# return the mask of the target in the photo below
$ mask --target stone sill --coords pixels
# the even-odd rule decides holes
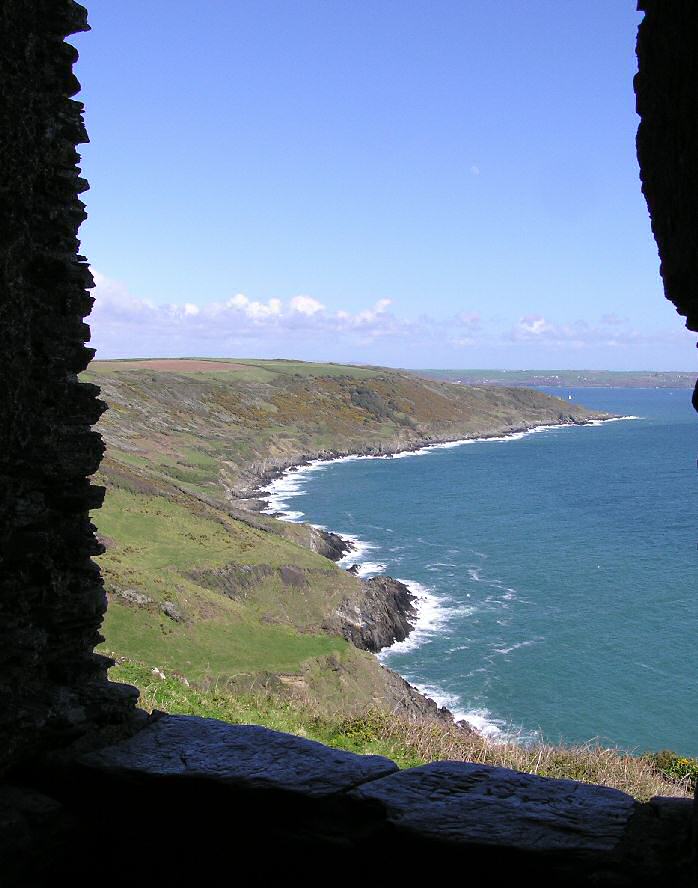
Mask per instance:
[[[691,885],[692,801],[659,797],[643,805],[622,792],[606,787],[539,777],[502,768],[459,762],[439,762],[401,771],[390,759],[331,749],[313,741],[252,725],[232,725],[212,719],[157,714],[135,735],[111,746],[79,755],[34,775],[22,813],[21,790],[8,787],[0,798],[0,812],[14,811],[14,845],[5,843],[4,860],[13,860],[15,884],[53,884],[61,868],[71,874],[72,884],[124,885],[137,874],[158,884],[198,882],[238,874],[252,862],[259,878],[299,875],[311,883],[343,875],[326,871],[325,865],[346,866],[355,874],[360,860],[382,859],[388,869],[372,878],[414,877],[413,867],[416,861],[456,865],[464,877],[508,879],[535,878],[538,885]],[[37,857],[34,836],[48,836],[46,848]],[[34,882],[20,881],[36,866]]]

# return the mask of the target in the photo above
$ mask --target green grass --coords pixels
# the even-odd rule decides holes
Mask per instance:
[[[270,360],[244,361],[248,366],[257,366],[261,368],[274,371],[279,374],[312,377],[320,376],[327,377],[344,377],[369,378],[379,376],[382,370],[363,367],[330,363],[319,363],[278,359]]]
[[[251,527],[197,503],[176,502],[165,497],[139,495],[127,490],[113,489],[108,492],[103,508],[92,515],[101,533],[117,542],[102,560],[106,571],[114,561],[125,561],[131,567],[150,572],[169,567],[189,570],[201,566],[217,567],[233,562],[252,565],[263,564],[278,567],[288,564],[321,570],[331,568],[326,559],[294,545],[283,538]]]
[[[211,371],[201,370],[187,370],[185,365],[175,371],[155,369],[151,370],[146,367],[134,367],[134,361],[142,362],[156,359],[120,359],[92,362],[88,370],[82,377],[87,381],[99,381],[98,377],[115,372],[141,373],[146,375],[165,374],[203,378],[214,381],[227,377],[242,382],[268,382],[281,375],[311,377],[342,377],[369,378],[379,375],[382,370],[331,363],[318,363],[279,359],[263,360],[199,358],[182,358],[181,361],[192,360],[231,364],[230,371],[220,370]]]
[[[313,706],[265,692],[237,694],[224,686],[195,687],[186,676],[166,673],[163,679],[142,664],[122,661],[110,671],[110,679],[133,684],[141,690],[141,707],[173,713],[215,718],[235,724],[256,724],[315,740],[330,746],[361,754],[383,754],[403,768],[440,760],[467,761],[501,766],[539,775],[611,786],[642,800],[658,795],[690,796],[692,788],[686,778],[672,779],[658,770],[649,758],[597,746],[525,746],[513,743],[494,744],[479,736],[466,734],[454,726],[431,720],[410,720],[380,708],[370,707],[351,716],[329,715]]]
[[[219,619],[204,621],[192,625],[175,623],[163,615],[125,606],[116,601],[111,603],[106,617],[103,631],[107,640],[102,649],[110,651],[115,650],[128,657],[143,659],[160,668],[183,671],[194,680],[230,682],[243,675],[274,672],[298,673],[309,659],[344,650],[348,644],[342,638],[326,635],[302,634],[290,627],[279,625],[265,625],[248,618],[242,618],[237,621]]]
[[[183,495],[153,496],[124,488],[110,487],[103,508],[93,514],[101,536],[107,540],[107,552],[99,559],[110,601],[103,629],[106,640],[103,648],[156,666],[185,671],[195,679],[230,681],[259,673],[318,673],[315,683],[323,681],[321,662],[330,655],[344,656],[350,646],[342,638],[322,632],[323,621],[358,581],[326,559],[273,531],[277,526],[286,531],[287,527],[260,516],[261,529],[235,519],[230,514]],[[173,602],[184,619],[173,621],[160,610],[164,602]],[[300,539],[309,529],[288,526],[290,534]],[[148,600],[139,604],[126,598],[134,592]],[[337,694],[330,681],[329,697]]]

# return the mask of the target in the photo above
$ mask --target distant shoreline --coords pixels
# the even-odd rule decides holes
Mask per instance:
[[[585,388],[644,389],[660,389],[673,388],[690,390],[694,388],[698,371],[553,371],[523,370],[447,369],[430,368],[405,371],[422,378],[465,385],[524,387]]]
[[[260,501],[268,498],[263,489],[285,474],[313,465],[329,464],[345,460],[364,459],[385,459],[398,458],[424,451],[449,448],[463,445],[496,440],[510,440],[547,429],[570,427],[592,426],[608,422],[633,419],[638,418],[633,416],[624,416],[602,412],[590,412],[589,417],[579,421],[560,421],[508,427],[483,434],[461,435],[456,437],[436,438],[430,437],[417,440],[405,446],[382,445],[378,448],[373,445],[368,445],[361,450],[349,451],[338,450],[320,451],[314,455],[308,454],[297,457],[285,464],[281,464],[257,473],[257,478],[249,496],[243,499],[250,501]]]

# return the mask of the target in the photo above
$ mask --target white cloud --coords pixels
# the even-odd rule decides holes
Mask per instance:
[[[676,328],[646,332],[637,329],[631,326],[629,319],[621,318],[614,314],[606,314],[601,317],[598,323],[593,323],[580,319],[565,323],[552,322],[539,315],[528,315],[521,318],[518,323],[505,334],[505,339],[514,342],[526,342],[549,346],[560,349],[564,348],[577,350],[602,347],[610,349],[627,348],[632,346],[669,343],[683,344],[693,335],[684,329]]]
[[[512,343],[519,355],[531,353],[526,362],[552,352],[626,353],[641,356],[653,344],[673,349],[686,346],[693,337],[683,328],[644,331],[634,328],[628,319],[606,314],[596,322],[580,320],[560,323],[535,313],[525,315],[507,330],[505,318],[482,318],[478,312],[466,310],[441,318],[425,313],[411,319],[397,314],[389,298],[381,298],[360,310],[333,310],[314,297],[303,293],[288,299],[255,300],[242,293],[204,304],[189,303],[162,305],[132,295],[125,286],[95,271],[95,305],[89,320],[98,354],[111,357],[135,355],[194,354],[222,355],[247,354],[303,355],[352,356],[351,360],[369,360],[375,363],[397,362],[414,367],[416,361],[452,363],[488,360],[497,366],[504,355],[512,354]],[[426,293],[421,302],[425,307],[434,300]],[[420,353],[430,358],[416,358]]]
[[[471,174],[476,177],[480,175],[481,171],[479,166],[475,164],[471,165],[470,170]]]
[[[282,310],[282,305],[280,300],[272,298],[265,303],[251,300],[244,294],[239,293],[228,299],[223,308],[242,313],[246,317],[257,321],[280,315]],[[221,313],[221,307],[215,303],[210,306],[211,313],[218,315]],[[206,309],[204,306],[204,313]]]
[[[389,310],[392,301],[384,297],[366,308],[353,313],[343,310],[331,311],[321,302],[308,294],[299,294],[286,302],[276,298],[261,301],[253,300],[243,293],[238,293],[224,300],[198,305],[190,302],[157,306],[150,301],[132,296],[126,287],[97,272],[93,272],[95,279],[95,304],[90,320],[96,344],[112,353],[133,347],[142,352],[144,347],[137,342],[146,342],[148,348],[158,350],[163,341],[170,347],[198,351],[215,348],[222,353],[233,349],[235,343],[255,339],[269,341],[284,340],[281,350],[286,349],[289,337],[300,340],[331,336],[343,338],[358,345],[367,344],[385,336],[398,337],[419,336],[421,325],[395,316]],[[429,337],[428,325],[420,334]]]
[[[553,326],[540,316],[534,316],[532,315],[521,318],[516,329],[516,339],[537,338],[548,334],[554,330]]]
[[[482,321],[480,313],[474,313],[460,312],[453,319],[454,323],[467,328],[473,331],[479,329]]]
[[[290,302],[291,309],[302,314],[311,316],[325,309],[324,305],[317,300],[307,295],[299,295],[291,299]]]

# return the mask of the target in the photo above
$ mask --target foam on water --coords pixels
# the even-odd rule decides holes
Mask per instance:
[[[502,655],[507,655],[516,650],[533,645],[544,639],[541,638],[536,638],[516,643],[515,643],[507,647],[503,647],[499,648],[495,647],[492,648],[493,652]]]
[[[640,420],[644,417],[633,415],[624,415],[626,416],[612,417],[607,419],[599,420],[592,420],[585,424],[591,426],[599,426],[608,423],[623,421],[634,420]]]
[[[400,578],[398,581],[404,584],[415,597],[413,604],[416,611],[416,617],[413,630],[406,639],[382,649],[377,655],[382,662],[393,653],[403,653],[414,649],[424,644],[443,630],[449,618],[449,609],[445,606],[448,600],[434,595],[432,590],[424,585],[412,580]]]
[[[368,578],[380,574],[386,570],[386,564],[377,562],[366,561],[360,564],[357,564],[357,568],[356,575],[362,578]]]
[[[478,733],[492,742],[501,743],[509,741],[514,735],[503,720],[494,718],[490,712],[484,708],[465,710],[459,707],[459,701],[456,695],[446,693],[440,688],[431,685],[411,682],[418,691],[434,700],[439,707],[444,707],[450,710],[456,722],[463,721]]]
[[[364,556],[370,551],[378,547],[361,539],[354,535],[343,533],[336,534],[345,542],[349,544],[351,548],[349,552],[337,561],[338,566],[347,569],[356,566],[360,576],[361,567],[364,562]],[[366,560],[365,564],[371,564],[372,562]]]

